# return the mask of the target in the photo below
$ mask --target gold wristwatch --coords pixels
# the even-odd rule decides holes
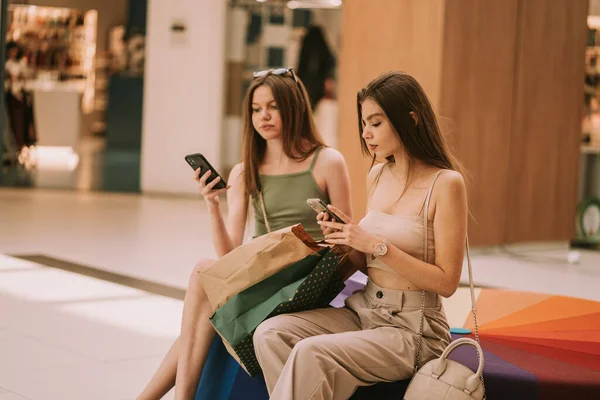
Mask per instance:
[[[382,242],[377,243],[376,246],[375,251],[372,255],[372,259],[383,256],[387,254],[389,242],[383,238]]]

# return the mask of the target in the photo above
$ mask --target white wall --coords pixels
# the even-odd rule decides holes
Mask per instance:
[[[224,93],[226,2],[213,0],[148,0],[148,11],[142,142],[141,185],[142,192],[178,193],[194,193],[198,190],[192,179],[192,170],[183,159],[187,153],[202,152],[216,169],[221,168],[220,149],[222,129]],[[170,27],[173,20],[185,21],[187,25],[187,38],[173,42]]]
[[[245,9],[239,8],[229,8],[227,12],[226,51],[226,58],[230,69],[225,73],[230,75],[232,70],[238,71],[238,68],[230,68],[235,67],[245,68],[246,48],[246,33],[249,20],[249,14]],[[240,113],[230,114],[224,116],[223,134],[221,139],[222,173],[227,174],[241,159],[242,130],[243,128],[242,116]],[[228,88],[232,92],[241,92],[243,79],[239,76],[228,76],[227,78],[232,86]],[[246,93],[240,93],[242,97]]]

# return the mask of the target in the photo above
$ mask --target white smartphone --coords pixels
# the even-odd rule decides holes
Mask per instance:
[[[306,203],[318,213],[323,212],[327,213],[330,217],[330,220],[344,224],[344,221],[338,216],[330,210],[327,206],[321,199],[317,198],[309,198]]]

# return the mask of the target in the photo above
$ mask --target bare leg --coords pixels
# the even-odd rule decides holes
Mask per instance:
[[[162,362],[152,379],[137,400],[159,400],[176,384],[175,399],[193,399],[195,394],[201,373],[211,345],[216,333],[209,321],[212,311],[210,304],[200,281],[199,271],[212,264],[214,260],[200,260],[192,272],[184,301],[181,335],[176,340]]]
[[[138,400],[151,400],[160,399],[174,387],[176,378],[177,365],[179,353],[180,337],[178,337],[173,344],[164,358],[155,374],[142,393],[138,398]]]
[[[180,348],[177,369],[175,396],[176,400],[193,399],[196,392],[201,373],[211,345],[216,333],[209,320],[213,312],[205,292],[200,282],[199,270],[208,266],[215,261],[205,260],[197,264],[190,278],[188,290],[185,297],[180,340]]]

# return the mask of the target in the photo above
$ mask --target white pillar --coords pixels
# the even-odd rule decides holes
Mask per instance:
[[[226,2],[211,0],[148,0],[148,10],[142,141],[141,180],[141,192],[182,193],[193,193],[198,190],[192,179],[192,171],[183,158],[187,153],[201,152],[218,171],[222,165],[220,147],[222,131],[224,94]],[[186,28],[178,33],[171,29],[174,24]]]
[[[233,166],[241,161],[242,149],[242,132],[243,128],[242,111],[242,103],[245,95],[242,91],[244,79],[246,52],[246,43],[245,41],[249,18],[249,12],[242,8],[230,8],[227,13],[227,44],[226,48],[227,72],[227,91],[229,98],[225,101],[231,104],[227,104],[227,111],[224,117],[224,127],[222,141],[222,157],[223,173],[226,174],[233,168]]]

